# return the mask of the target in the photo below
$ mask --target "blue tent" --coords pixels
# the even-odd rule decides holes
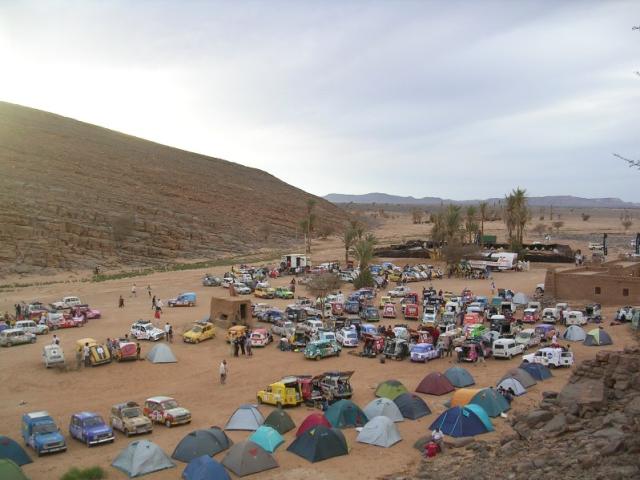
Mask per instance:
[[[524,362],[518,367],[526,371],[536,380],[540,381],[548,379],[552,377],[552,374],[549,368],[539,363],[534,363]]]
[[[8,459],[14,462],[16,465],[20,466],[31,463],[33,462],[22,446],[12,439],[6,436],[0,435],[0,459]]]
[[[461,367],[451,367],[444,372],[445,377],[451,382],[454,387],[458,388],[462,388],[470,386],[475,384],[474,380],[470,373],[465,369]]]
[[[367,417],[361,409],[355,404],[349,400],[342,399],[331,405],[325,412],[325,416],[332,426],[336,428],[361,427],[365,425],[368,421]]]
[[[487,415],[491,417],[499,416],[500,414],[509,410],[510,408],[509,402],[505,398],[505,397],[492,388],[484,388],[479,391],[472,399],[470,403],[472,405],[479,405]]]
[[[431,424],[430,429],[433,430],[437,428],[441,430],[445,434],[454,437],[474,436],[480,434],[489,432],[494,430],[490,420],[485,411],[479,406],[474,404],[470,404],[462,407],[452,407],[444,412]]]
[[[206,455],[203,455],[190,461],[182,473],[182,479],[187,480],[231,480],[229,475],[222,465],[212,458]]]
[[[269,453],[273,453],[284,441],[284,437],[273,428],[268,426],[262,425],[249,437],[249,440],[257,444]]]

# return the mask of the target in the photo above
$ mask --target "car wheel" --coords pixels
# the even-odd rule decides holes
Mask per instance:
[[[172,426],[170,421],[168,420],[165,421],[165,425],[167,428],[171,428],[171,426]]]
[[[315,358],[316,361],[319,361],[321,358],[320,354],[319,356],[318,354]]]
[[[6,344],[7,347],[11,347],[12,345],[12,344],[9,340]]]
[[[132,434],[132,432],[131,432],[127,429],[126,428],[124,432],[127,437],[130,437]]]
[[[36,343],[36,339],[37,341],[36,337],[33,337],[30,342],[31,343]]]

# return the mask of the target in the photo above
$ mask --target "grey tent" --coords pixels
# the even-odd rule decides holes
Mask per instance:
[[[192,460],[202,455],[213,456],[220,452],[229,448],[233,443],[228,437],[224,431],[217,427],[212,427],[209,429],[195,430],[186,435],[179,443],[174,450],[172,457],[173,459],[188,463]]]
[[[430,414],[431,412],[425,401],[420,397],[411,393],[404,393],[396,398],[394,401],[398,407],[404,418],[414,420]]]
[[[280,408],[277,408],[270,413],[264,421],[264,425],[269,426],[275,429],[278,433],[283,434],[294,429],[295,428],[295,424],[287,412]]]
[[[514,296],[512,300],[514,304],[519,305],[527,305],[529,301],[528,297],[523,292],[519,292],[514,295]]]
[[[497,386],[498,388],[502,387],[503,389],[508,391],[510,389],[517,397],[526,393],[526,388],[516,379],[512,377],[507,377],[500,381]]]
[[[514,369],[510,369],[502,378],[499,382],[500,383],[505,379],[510,377],[515,379],[519,381],[524,388],[529,388],[536,384],[537,382],[528,372],[520,368],[516,368]]]
[[[454,387],[458,388],[462,388],[470,386],[476,384],[471,374],[465,369],[461,367],[451,367],[444,372],[444,374],[449,380]]]
[[[133,441],[118,455],[111,465],[127,474],[131,478],[166,469],[175,467],[175,465],[159,446],[154,443],[147,440]]]
[[[390,447],[400,441],[401,439],[400,435],[396,426],[392,420],[385,416],[378,416],[371,419],[361,430],[357,437],[358,442],[379,446],[386,448]]]
[[[264,422],[264,418],[257,408],[253,405],[249,404],[243,404],[238,408],[230,418],[225,426],[225,430],[237,430],[256,431]]]
[[[372,419],[378,416],[383,416],[387,417],[394,422],[402,422],[404,418],[397,405],[391,400],[384,397],[373,399],[364,409],[364,412],[368,419]]]
[[[166,343],[161,343],[154,346],[146,355],[146,359],[154,363],[176,363],[177,360],[171,349]]]
[[[562,337],[564,340],[577,342],[585,340],[587,334],[580,326],[576,325],[570,325],[563,334]]]
[[[242,441],[232,446],[222,461],[222,464],[229,470],[240,477],[268,470],[279,466],[274,457],[257,444],[251,441]]]

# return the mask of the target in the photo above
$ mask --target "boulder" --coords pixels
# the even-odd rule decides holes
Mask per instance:
[[[567,420],[565,414],[558,414],[553,417],[547,424],[545,424],[542,430],[549,433],[559,433],[564,431],[567,425]]]
[[[475,441],[473,437],[445,437],[444,443],[446,447],[455,448],[460,448],[465,447],[469,445]]]
[[[629,416],[636,416],[640,415],[640,396],[633,398],[626,406],[624,410],[625,414]]]
[[[524,418],[524,421],[528,427],[533,428],[537,425],[541,423],[547,422],[553,418],[553,413],[547,410],[534,410],[526,415]]]
[[[568,407],[574,405],[581,407],[589,407],[597,410],[603,406],[605,401],[605,391],[603,382],[599,380],[587,379],[583,379],[575,383],[568,383],[561,391],[558,398],[561,406]]]

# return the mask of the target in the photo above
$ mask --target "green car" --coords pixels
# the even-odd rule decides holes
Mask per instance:
[[[305,348],[304,353],[305,358],[319,360],[326,357],[333,356],[340,356],[341,347],[334,341],[314,341],[308,343]]]
[[[294,294],[288,288],[284,287],[277,287],[275,291],[275,296],[276,298],[287,299],[292,299],[294,298]]]

